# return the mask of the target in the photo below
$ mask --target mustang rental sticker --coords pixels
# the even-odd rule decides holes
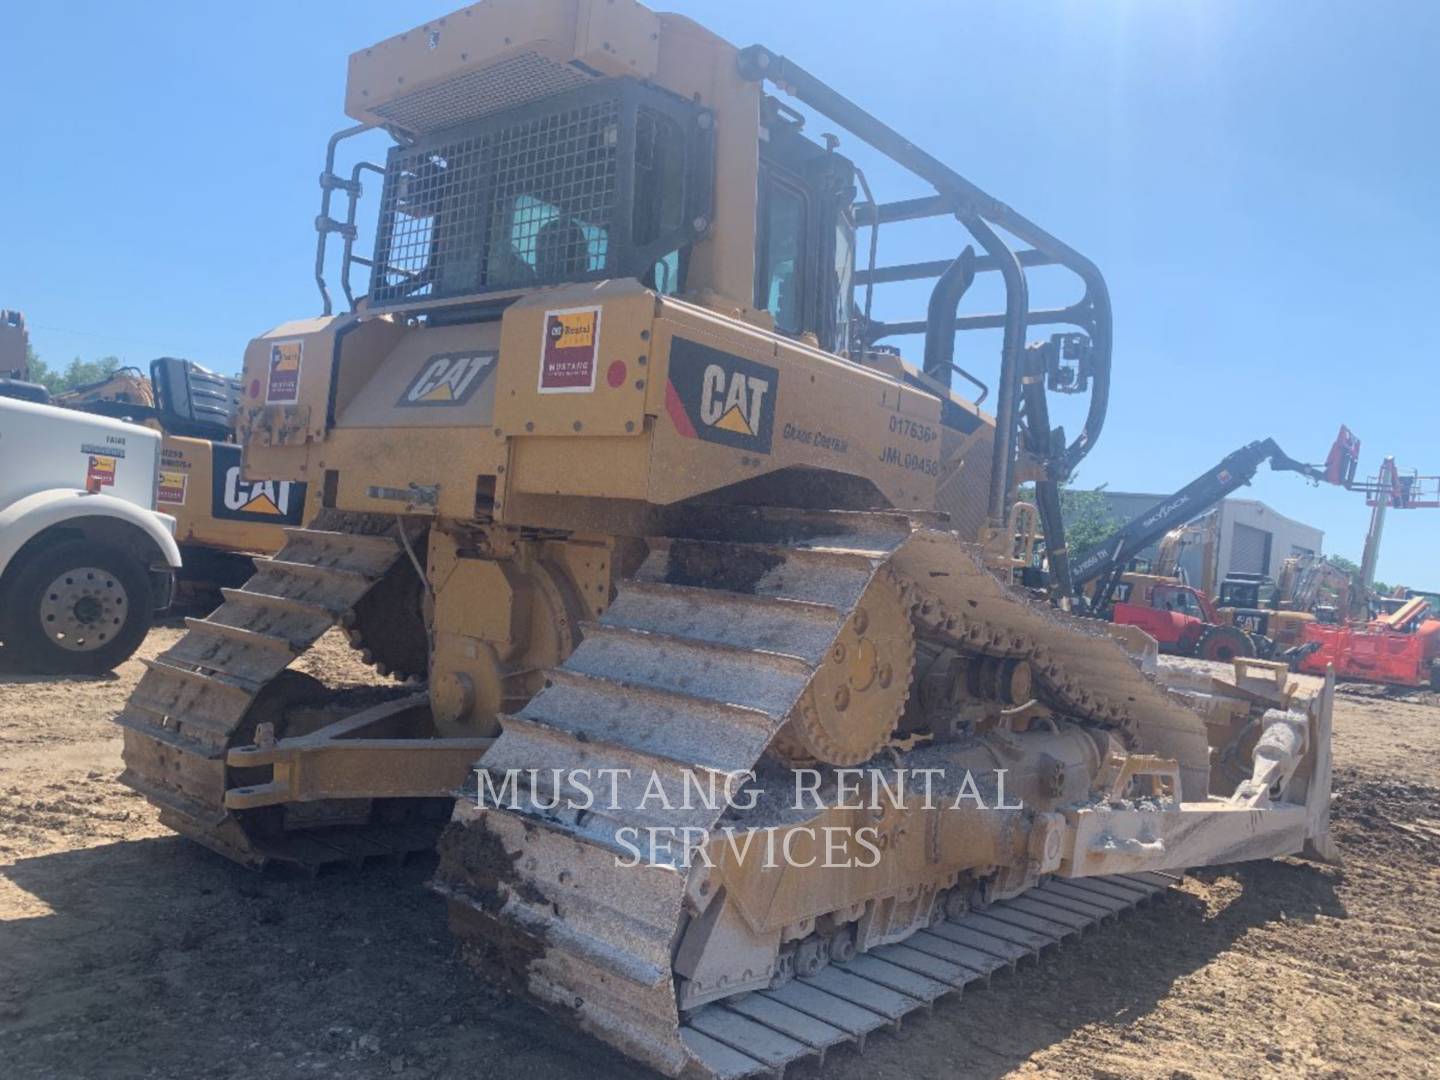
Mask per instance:
[[[175,505],[184,505],[186,494],[188,478],[187,473],[180,470],[162,469],[159,474],[159,479],[157,491],[157,502]]]
[[[87,482],[87,489],[93,490],[106,486],[113,486],[115,482],[117,462],[117,457],[110,455],[93,455],[88,455]]]
[[[600,307],[586,307],[545,312],[545,319],[538,389],[539,393],[589,393],[595,389],[601,313]]]
[[[272,344],[269,356],[266,404],[297,404],[302,358],[303,342],[297,340]]]

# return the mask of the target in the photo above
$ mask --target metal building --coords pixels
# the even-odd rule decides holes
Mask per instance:
[[[1277,575],[1285,559],[1297,554],[1320,554],[1323,550],[1323,530],[1284,516],[1258,500],[1227,498],[1196,520],[1205,526],[1206,541],[1186,544],[1179,561],[1187,581],[1198,586],[1213,588],[1230,573]],[[1117,526],[1158,504],[1166,495],[1102,491],[1108,511]],[[1146,549],[1139,558],[1152,562],[1158,554],[1158,544]]]

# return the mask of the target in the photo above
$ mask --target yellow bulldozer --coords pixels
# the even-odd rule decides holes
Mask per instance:
[[[1249,660],[1229,669],[1155,657],[1153,640],[1071,615],[1056,487],[1099,437],[1109,390],[1111,314],[1103,277],[1088,260],[784,57],[761,46],[738,49],[690,20],[622,0],[486,0],[353,54],[342,129],[327,150],[316,264],[324,313],[284,323],[248,345],[238,426],[247,474],[302,479],[321,507],[249,581],[150,665],[123,712],[125,777],[176,831],[242,864],[316,867],[440,846],[436,880],[468,956],[576,1025],[668,1075],[747,1076],[825,1053],[1166,890],[1187,867],[1303,852],[1328,856],[1330,685],[1301,692],[1283,669]],[[323,633],[405,589],[422,581],[429,682],[322,725],[290,704],[285,669]],[[954,390],[956,337],[977,328],[1003,336],[993,415]],[[932,262],[876,267],[876,231],[921,219],[956,241]],[[811,136],[815,120],[908,175],[923,193],[881,202],[839,138]],[[925,318],[885,322],[871,306],[877,284],[934,279]],[[1049,565],[1043,574],[1015,551],[1018,484],[1033,482]],[[1084,292],[1063,309],[1030,306],[1026,270],[1067,269]],[[1070,442],[1048,422],[1048,393],[1088,392],[1085,429]],[[393,139],[384,163],[336,164],[347,138],[381,130]],[[373,255],[356,250],[362,176],[380,178]],[[998,275],[1004,311],[961,315],[966,290],[978,274]],[[339,237],[346,312],[332,312],[326,244]],[[923,363],[907,362],[888,339],[924,334]],[[1027,346],[1028,326],[1064,328]]]

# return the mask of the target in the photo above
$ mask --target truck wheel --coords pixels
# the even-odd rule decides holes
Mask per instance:
[[[1256,651],[1253,642],[1245,633],[1236,627],[1225,625],[1215,625],[1207,628],[1196,641],[1194,656],[1208,661],[1229,662],[1238,657],[1253,657]]]
[[[147,570],[125,552],[83,541],[68,541],[34,553],[19,566],[4,599],[4,639],[20,667],[48,674],[98,674],[110,671],[132,655],[152,625],[153,607]]]

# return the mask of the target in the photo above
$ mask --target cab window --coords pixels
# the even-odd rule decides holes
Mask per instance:
[[[834,304],[831,351],[843,354],[848,353],[850,346],[850,330],[853,289],[855,228],[847,209],[837,217],[834,242],[834,277],[832,300]]]
[[[681,281],[683,260],[687,253],[678,248],[657,260],[641,280],[648,287],[663,295],[677,295],[682,289]]]
[[[768,310],[775,319],[776,328],[784,333],[798,334],[804,327],[804,260],[807,206],[803,191],[784,182],[772,173],[763,191],[761,212],[760,249],[757,260],[756,306]]]
[[[1162,610],[1179,612],[1183,614],[1199,616],[1202,614],[1196,597],[1188,591],[1172,588],[1156,588],[1153,594],[1152,607]]]

